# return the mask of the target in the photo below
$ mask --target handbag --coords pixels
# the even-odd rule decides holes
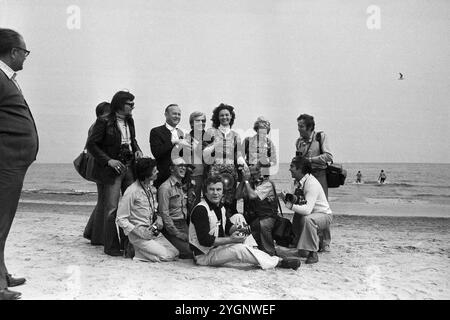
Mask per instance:
[[[340,185],[344,185],[347,174],[347,171],[343,168],[341,164],[333,163],[327,165],[326,172],[326,176],[328,187],[329,188],[336,188],[340,186]]]
[[[98,181],[93,177],[93,172],[95,164],[95,158],[85,149],[75,158],[73,162],[75,169],[80,175],[80,176],[89,181],[96,182]]]
[[[347,174],[347,171],[345,170],[341,164],[330,162],[332,163],[327,163],[326,172],[326,176],[328,188],[336,188],[342,185],[344,185]],[[317,136],[316,134],[316,139],[319,143],[320,150],[321,154],[323,153],[322,146],[321,132],[318,132]]]
[[[285,247],[289,247],[293,240],[294,236],[292,229],[292,224],[290,220],[284,217],[282,211],[280,202],[274,185],[272,181],[273,191],[278,203],[278,208],[279,206],[281,216],[277,215],[272,232],[272,236],[278,245]]]

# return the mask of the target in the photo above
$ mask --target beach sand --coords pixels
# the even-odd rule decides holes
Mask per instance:
[[[21,203],[7,242],[6,259],[9,271],[15,275],[27,277],[27,283],[16,289],[22,293],[22,299],[199,299],[235,299],[239,300],[262,299],[284,300],[289,299],[450,299],[450,219],[436,217],[448,215],[448,206],[427,206],[415,203],[331,203],[335,214],[332,226],[331,253],[319,253],[319,263],[312,265],[303,264],[297,271],[282,269],[264,270],[245,264],[234,264],[221,268],[195,266],[191,259],[165,263],[146,263],[120,257],[111,257],[104,254],[101,246],[92,246],[81,235],[93,206],[88,202],[84,205],[56,205],[26,201]],[[280,255],[294,254],[293,250],[279,248]],[[435,217],[419,217],[425,212]]]

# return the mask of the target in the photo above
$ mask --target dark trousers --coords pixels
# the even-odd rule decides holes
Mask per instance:
[[[7,238],[15,216],[22,188],[24,179],[28,166],[25,167],[4,169],[0,168],[0,290],[7,288],[7,279],[8,271],[5,264],[4,251]]]
[[[183,240],[171,234],[170,235],[164,227],[162,231],[163,234],[166,238],[174,247],[178,249],[179,253],[179,258],[182,259],[188,259],[193,257],[192,252],[189,245],[188,241]],[[173,222],[176,228],[181,232],[187,235],[188,235],[188,227],[186,222],[183,218],[178,220],[173,220]]]
[[[195,186],[193,186],[193,192],[195,193],[195,197],[194,201],[189,201],[187,206],[188,212],[188,214],[189,218],[192,210],[201,200],[202,191],[204,178],[202,174],[198,176],[191,176],[191,179],[195,181]]]
[[[251,221],[250,225],[252,232],[254,238],[258,245],[259,249],[271,255],[275,255],[276,254],[274,242],[272,235],[272,231],[274,227],[276,219],[272,217],[259,217]]]
[[[126,237],[123,232],[123,231],[116,223],[116,219],[118,204],[120,198],[121,192],[124,193],[128,186],[134,182],[133,173],[131,167],[127,165],[127,170],[120,175],[117,176],[113,184],[105,184],[104,187],[104,252],[108,254],[118,253],[118,251],[123,250],[126,241]]]
[[[97,183],[97,203],[91,214],[87,224],[84,230],[83,237],[90,240],[92,245],[104,245],[104,225],[105,221],[104,198],[104,184]]]
[[[318,180],[322,187],[325,193],[325,194],[328,201],[328,186],[326,176],[326,171],[327,170],[324,169],[320,170],[316,170],[312,172],[312,175]],[[325,245],[329,245],[331,241],[331,233],[330,226],[326,227],[328,228],[322,230],[319,232],[320,244],[320,248],[321,248]]]

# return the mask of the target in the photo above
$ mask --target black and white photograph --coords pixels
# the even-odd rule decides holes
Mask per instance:
[[[173,300],[180,303],[169,311],[173,316],[272,315],[275,307],[270,302],[313,300],[450,300],[450,47],[450,0],[399,0],[317,0],[0,0],[0,300]],[[208,307],[208,301],[222,301],[221,306]],[[188,301],[205,301],[204,307]]]

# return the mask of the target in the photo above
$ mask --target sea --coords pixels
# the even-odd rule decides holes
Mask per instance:
[[[450,164],[408,163],[342,163],[347,173],[346,183],[338,188],[329,189],[329,201],[334,202],[366,202],[368,198],[374,201],[393,200],[407,202],[430,203],[448,205],[450,210]],[[26,202],[27,195],[33,198],[38,198],[40,203],[50,202],[54,204],[76,203],[80,201],[88,201],[80,204],[95,204],[96,187],[95,183],[83,179],[75,170],[72,163],[64,164],[54,164],[34,163],[28,170],[24,183],[23,194]],[[275,183],[278,191],[287,190],[292,182],[289,170],[289,164],[281,163],[276,173],[271,178]],[[377,180],[381,169],[385,171],[387,178],[385,184],[379,184]],[[362,183],[356,183],[356,174],[360,170],[362,174]]]

